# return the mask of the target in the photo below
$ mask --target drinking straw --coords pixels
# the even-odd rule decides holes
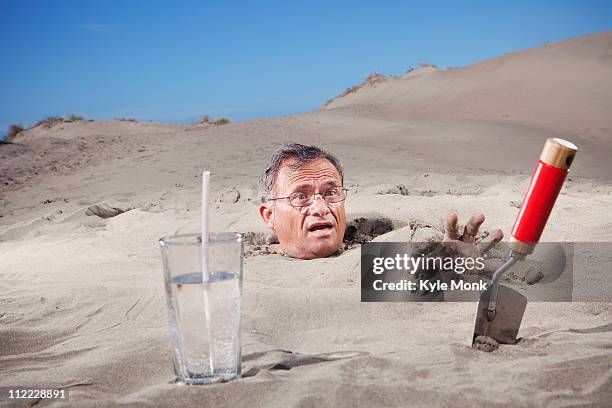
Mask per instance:
[[[204,171],[202,178],[202,218],[201,223],[202,233],[201,237],[202,259],[202,282],[209,282],[208,240],[209,238],[209,207],[210,175],[210,171]]]
[[[214,377],[213,337],[211,319],[211,313],[209,299],[209,287],[210,283],[209,262],[209,202],[210,180],[210,172],[204,170],[202,180],[202,233],[201,237],[202,269],[202,278],[204,301],[204,307],[209,354],[210,375]]]

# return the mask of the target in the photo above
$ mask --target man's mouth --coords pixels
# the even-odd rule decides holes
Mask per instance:
[[[315,223],[309,226],[308,229],[309,232],[322,231],[327,230],[331,230],[334,228],[333,223],[329,222],[321,222],[319,223]]]

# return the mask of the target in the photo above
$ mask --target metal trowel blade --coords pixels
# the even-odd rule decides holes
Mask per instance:
[[[503,285],[499,285],[495,316],[492,320],[488,320],[487,315],[490,288],[482,293],[478,304],[478,308],[472,344],[478,336],[487,336],[494,339],[501,344],[516,344],[518,341],[517,336],[525,309],[527,304],[527,299],[520,293]]]

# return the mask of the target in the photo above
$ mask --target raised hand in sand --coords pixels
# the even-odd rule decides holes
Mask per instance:
[[[432,280],[435,276],[443,281],[451,280],[461,275],[480,275],[490,277],[503,261],[499,259],[491,259],[487,253],[504,237],[501,229],[495,229],[476,244],[476,240],[479,230],[485,219],[484,213],[474,213],[467,222],[462,233],[459,232],[457,213],[451,212],[445,222],[445,232],[443,241],[432,251],[425,256],[428,260],[427,265],[434,265],[433,269],[426,269],[420,268],[416,272],[416,279],[421,280],[425,279]]]
[[[467,260],[482,260],[473,267],[466,267],[465,274],[473,274],[490,276],[500,265],[501,260],[495,259],[490,259],[487,254],[503,237],[503,233],[500,228],[492,231],[477,244],[476,241],[480,227],[485,222],[485,215],[479,212],[474,213],[468,220],[461,235],[459,232],[458,225],[458,216],[454,211],[448,214],[445,224],[445,233],[443,242],[438,248],[442,256],[449,257],[461,257]]]

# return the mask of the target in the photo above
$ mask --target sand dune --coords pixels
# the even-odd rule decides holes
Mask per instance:
[[[612,68],[612,31],[581,37],[519,52],[509,53],[503,56],[461,68],[436,69],[429,67],[417,69],[399,78],[392,78],[361,89],[328,105],[327,110],[358,110],[376,115],[401,119],[470,119],[521,124],[577,134],[610,135],[612,131],[612,120],[609,114],[612,110],[612,80],[609,73]]]
[[[15,143],[0,146],[0,386],[63,386],[71,389],[71,406],[137,405],[274,406],[607,406],[612,398],[612,302],[529,303],[520,334],[523,341],[487,354],[470,348],[476,306],[472,303],[359,303],[360,253],[358,245],[337,257],[301,262],[277,255],[265,239],[268,233],[257,216],[258,178],[273,149],[286,142],[324,143],[342,159],[347,176],[349,220],[366,234],[371,226],[387,223],[395,230],[376,239],[390,240],[439,235],[441,219],[451,210],[457,210],[463,222],[476,209],[486,214],[485,231],[500,227],[508,235],[544,140],[554,135],[575,141],[581,149],[543,237],[544,241],[609,241],[612,236],[612,136],[611,132],[612,33],[603,33],[510,54],[461,69],[421,70],[362,89],[337,100],[321,111],[286,117],[240,122],[218,127],[106,121],[64,123],[49,129],[35,128],[16,138]],[[205,387],[174,385],[158,237],[200,229],[200,174],[207,169],[212,171],[211,231],[248,231],[257,242],[248,246],[245,266],[243,344],[243,379]],[[594,280],[605,298],[610,279],[576,270],[575,294]]]

